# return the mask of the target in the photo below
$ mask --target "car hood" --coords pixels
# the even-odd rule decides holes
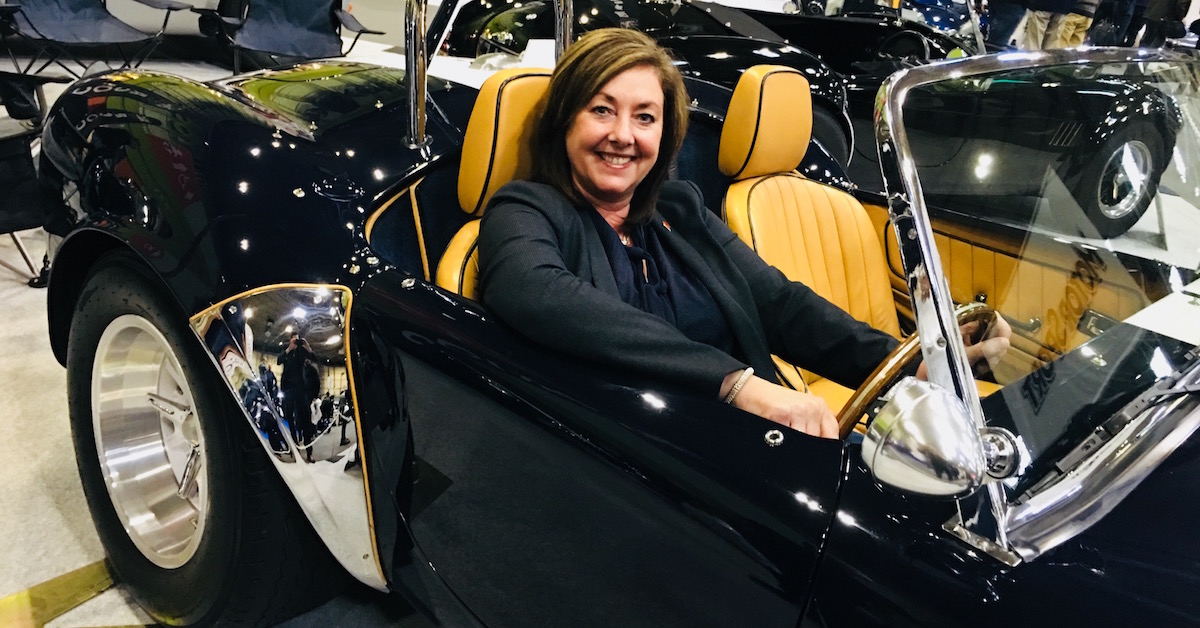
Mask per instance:
[[[1200,584],[1200,537],[1194,533],[1195,522],[1200,518],[1200,505],[1191,496],[1200,480],[1200,434],[1194,434],[1111,512],[1084,533],[1014,571],[1011,586],[1024,589],[1017,599],[1046,598],[1073,590],[1088,591],[1087,600],[1104,600],[1103,605],[1112,608],[1156,607],[1163,615],[1176,618],[1178,623],[1193,623],[1200,612],[1200,603],[1193,593]],[[1081,594],[1073,604],[1085,603]],[[1028,608],[1031,618],[1036,609]]]
[[[317,62],[298,66],[282,71],[267,71],[234,77],[215,83],[224,91],[287,127],[297,136],[313,138],[326,131],[378,110],[404,101],[407,97],[403,71],[391,68],[344,62]]]

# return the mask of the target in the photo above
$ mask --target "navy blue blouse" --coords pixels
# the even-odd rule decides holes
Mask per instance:
[[[630,226],[631,245],[627,246],[622,243],[618,234],[596,210],[585,211],[590,217],[608,258],[622,301],[645,312],[658,316],[677,328],[689,339],[710,345],[732,355],[734,351],[733,335],[726,320],[708,289],[676,257],[663,247],[655,231],[644,224]]]

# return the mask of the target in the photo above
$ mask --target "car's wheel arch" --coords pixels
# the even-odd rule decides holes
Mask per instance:
[[[132,247],[112,234],[96,229],[82,229],[74,232],[65,238],[54,253],[47,296],[47,311],[51,349],[60,364],[66,365],[68,337],[78,298],[95,264],[108,253],[118,250],[126,250],[141,262],[146,276],[164,288],[163,294],[172,294],[165,288],[166,284],[150,264],[145,262]]]

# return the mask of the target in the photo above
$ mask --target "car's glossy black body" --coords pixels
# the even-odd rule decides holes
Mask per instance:
[[[186,311],[250,287],[304,277],[308,280],[352,285],[360,281],[344,269],[362,246],[362,213],[387,191],[429,165],[403,147],[404,127],[394,122],[406,107],[402,71],[348,64],[337,66],[338,81],[323,73],[303,81],[265,76],[254,80],[259,89],[251,98],[232,88],[218,88],[170,76],[141,74],[139,81],[89,79],[73,85],[57,102],[46,131],[43,161],[47,175],[78,183],[80,209],[89,215],[88,226],[134,246],[168,284]],[[475,92],[471,88],[433,86],[428,133],[437,154],[455,154]],[[93,239],[95,235],[74,232],[62,251],[72,251],[72,238]],[[298,95],[287,89],[288,80],[306,92]],[[307,89],[315,81],[323,81],[328,89]],[[294,130],[291,135],[278,135],[276,127]],[[57,352],[65,339],[54,335]],[[346,229],[347,222],[361,223],[356,230]],[[248,182],[244,193],[237,183]],[[68,225],[81,216],[69,216]]]
[[[77,289],[100,251],[124,247],[146,262],[187,316],[247,290],[275,284],[333,284],[350,289],[349,350],[373,515],[373,538],[386,584],[450,625],[921,625],[1068,623],[1120,625],[1195,622],[1200,608],[1193,594],[1200,543],[1190,531],[1152,527],[1164,502],[1189,511],[1173,521],[1195,520],[1186,498],[1197,474],[1197,436],[1152,475],[1104,522],[1034,562],[1010,568],[941,532],[955,503],[883,490],[863,467],[859,446],[792,433],[777,447],[763,441],[771,423],[670,386],[580,363],[538,348],[499,323],[480,305],[430,285],[414,248],[411,213],[378,219],[368,242],[367,219],[421,177],[421,220],[440,245],[464,218],[453,199],[458,149],[474,90],[439,83],[430,90],[430,141],[421,151],[406,144],[403,72],[332,62],[206,85],[160,75],[128,73],[85,79],[55,103],[43,142],[45,178],[65,193],[62,218],[72,225],[55,258],[49,296],[51,338],[61,358]],[[1052,365],[1058,399],[1094,399],[1072,424],[1086,432],[1103,413],[1148,386],[1146,362],[1155,350],[1177,361],[1184,346],[1133,329],[1101,338],[1125,348],[1126,358],[1105,370],[1073,368],[1073,357]],[[1017,383],[990,400],[1018,424],[1062,408],[1026,402]]]

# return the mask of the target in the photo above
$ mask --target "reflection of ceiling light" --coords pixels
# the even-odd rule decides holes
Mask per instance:
[[[331,295],[329,289],[325,288],[318,288],[313,298],[314,304],[320,304],[326,298]]]
[[[300,307],[296,307],[292,312],[292,316],[297,319],[304,319],[308,313],[304,309]]]
[[[284,332],[288,334],[292,333],[294,329],[293,325],[290,324],[285,327]]]
[[[246,239],[242,239],[239,243],[239,247],[244,251],[248,250],[249,246],[248,240]]]
[[[643,393],[641,396],[642,400],[651,408],[655,410],[661,410],[666,408],[666,402],[660,397],[652,393]]]
[[[380,169],[374,169],[372,174],[376,180],[383,180],[385,176],[384,172]]]
[[[248,181],[242,181],[238,183],[237,189],[241,194],[246,194],[248,190]]]
[[[255,157],[258,157],[261,153],[261,149],[258,147],[252,147],[254,148],[250,149],[250,154]]]
[[[722,52],[715,52],[705,56],[709,58],[716,60],[721,60],[728,59],[732,56],[729,53],[721,51]]]
[[[246,308],[244,311],[244,315],[246,319],[252,319],[254,312],[253,308]]]
[[[327,340],[323,343],[327,346],[333,346],[338,344],[341,342],[342,338],[340,334],[336,334]]]
[[[974,170],[975,175],[978,180],[982,181],[990,175],[992,166],[994,159],[992,155],[985,153],[979,155],[977,159],[977,163]]]

